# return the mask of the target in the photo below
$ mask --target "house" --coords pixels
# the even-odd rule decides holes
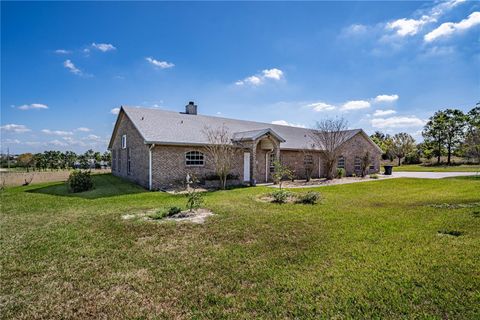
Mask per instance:
[[[306,164],[313,168],[312,178],[325,176],[324,156],[319,148],[309,148],[313,143],[311,129],[201,115],[197,114],[197,106],[191,101],[186,107],[184,112],[175,112],[156,109],[121,107],[108,147],[112,154],[112,174],[130,180],[150,190],[164,189],[180,184],[185,181],[187,173],[201,179],[214,174],[214,169],[210,160],[205,152],[204,147],[208,142],[204,128],[217,128],[223,126],[227,128],[232,137],[232,141],[239,149],[239,155],[231,172],[239,181],[253,185],[272,181],[273,163],[274,159],[279,159],[284,164],[293,169],[297,178],[304,178]],[[338,167],[345,169],[347,175],[358,174],[361,169],[361,158],[368,152],[371,157],[370,173],[378,172],[381,151],[362,129],[347,130],[347,140],[342,146],[342,155],[338,160]]]

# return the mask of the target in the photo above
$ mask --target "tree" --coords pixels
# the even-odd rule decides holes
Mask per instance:
[[[439,164],[441,155],[442,155],[446,138],[446,116],[445,112],[440,110],[435,113],[429,120],[425,126],[422,134],[425,140],[430,146],[435,145],[434,154],[437,158],[437,164]]]
[[[29,172],[29,168],[34,164],[34,158],[33,154],[29,153],[25,153],[18,156],[17,160],[22,166],[26,168],[27,172]]]
[[[467,122],[467,118],[463,112],[457,109],[446,109],[445,112],[445,123],[446,127],[445,136],[445,144],[447,151],[447,164],[450,165],[452,152],[458,147],[463,140],[465,134],[465,130]]]
[[[398,159],[398,164],[400,167],[401,163],[401,159],[411,152],[413,152],[415,148],[415,141],[412,136],[407,133],[398,133],[393,136],[392,145],[392,150],[395,155]]]
[[[293,173],[291,169],[287,166],[282,164],[279,160],[275,160],[273,163],[274,169],[274,173],[273,171],[272,175],[274,182],[279,184],[279,188],[281,191],[282,187],[283,179],[285,178],[292,179],[293,175]]]
[[[348,138],[346,128],[347,130],[347,121],[343,118],[338,118],[336,119],[326,119],[316,123],[316,130],[312,130],[311,137],[315,146],[321,149],[325,157],[326,177],[330,181],[335,175],[334,171],[336,167],[337,158],[341,155],[341,147]]]
[[[232,137],[227,127],[223,125],[217,128],[205,127],[203,131],[207,138],[208,143],[204,148],[208,157],[211,161],[214,167],[215,172],[219,176],[221,189],[226,189],[227,178],[234,164],[237,157],[238,150],[232,142]]]
[[[107,166],[111,166],[111,155],[110,151],[107,151],[102,154],[101,160],[105,162]]]
[[[367,175],[369,167],[371,163],[371,156],[368,150],[366,152],[362,158],[361,161],[361,167],[362,171],[361,173],[362,177],[365,177]]]
[[[379,146],[383,153],[382,154],[382,159],[387,160],[385,159],[393,160],[394,157],[392,153],[392,139],[390,135],[389,134],[385,134],[379,131],[375,131],[375,133],[369,137],[374,141],[377,146]]]
[[[466,155],[473,158],[476,158],[480,164],[480,102],[478,102],[474,108],[468,112],[467,117],[468,117],[467,122],[467,130],[465,139],[465,143]]]
[[[65,167],[68,168],[74,168],[75,164],[75,163],[77,160],[77,156],[75,152],[71,151],[66,151],[64,154],[64,159]]]

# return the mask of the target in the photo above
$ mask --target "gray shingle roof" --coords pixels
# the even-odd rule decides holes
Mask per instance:
[[[270,129],[286,141],[281,144],[281,149],[301,149],[313,144],[311,137],[312,129],[301,128],[288,126],[241,120],[201,115],[193,115],[159,109],[155,109],[128,107],[122,107],[122,109],[130,119],[143,137],[146,143],[167,144],[175,144],[202,145],[208,143],[206,137],[202,132],[205,127],[216,128],[224,124],[233,135],[253,131],[257,132],[260,130]],[[348,130],[349,138],[362,131],[361,129]]]

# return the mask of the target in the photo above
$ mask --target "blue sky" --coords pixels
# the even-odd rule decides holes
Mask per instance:
[[[3,153],[8,146],[11,152],[36,152],[51,149],[83,151],[89,148],[104,151],[115,121],[115,112],[121,104],[182,111],[188,101],[195,100],[202,114],[312,127],[317,120],[339,116],[347,118],[351,128],[362,128],[370,133],[376,130],[391,133],[406,131],[419,140],[423,122],[437,109],[452,107],[468,111],[480,98],[480,3],[459,0],[442,2],[289,2],[235,3],[87,2],[83,3],[49,2],[43,3],[1,2],[1,138]]]

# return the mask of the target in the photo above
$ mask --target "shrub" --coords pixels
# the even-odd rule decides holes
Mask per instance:
[[[271,195],[273,198],[273,202],[282,204],[287,202],[288,199],[290,195],[290,192],[280,189],[281,190],[277,190],[271,193]]]
[[[370,177],[372,179],[379,179],[379,176],[376,174],[370,174],[369,178]]]
[[[186,194],[187,198],[187,207],[191,213],[194,210],[192,209],[197,209],[204,203],[203,194],[194,190],[191,190]]]
[[[320,193],[312,191],[299,195],[298,201],[297,202],[305,204],[315,204],[319,201],[321,197]]]
[[[337,168],[337,178],[341,179],[341,178],[345,177],[346,173],[345,169],[343,168]]]
[[[181,212],[183,210],[179,207],[173,206],[168,209],[167,216],[172,216]]]
[[[75,193],[87,191],[93,189],[93,181],[91,176],[91,172],[89,171],[74,170],[70,175],[67,181],[68,186],[69,186],[71,192]]]
[[[154,213],[148,215],[149,218],[155,220],[163,219],[166,215],[167,217],[167,213],[164,209],[160,209]]]
[[[421,164],[422,162],[419,154],[415,152],[414,152],[405,156],[403,163],[406,164]]]

